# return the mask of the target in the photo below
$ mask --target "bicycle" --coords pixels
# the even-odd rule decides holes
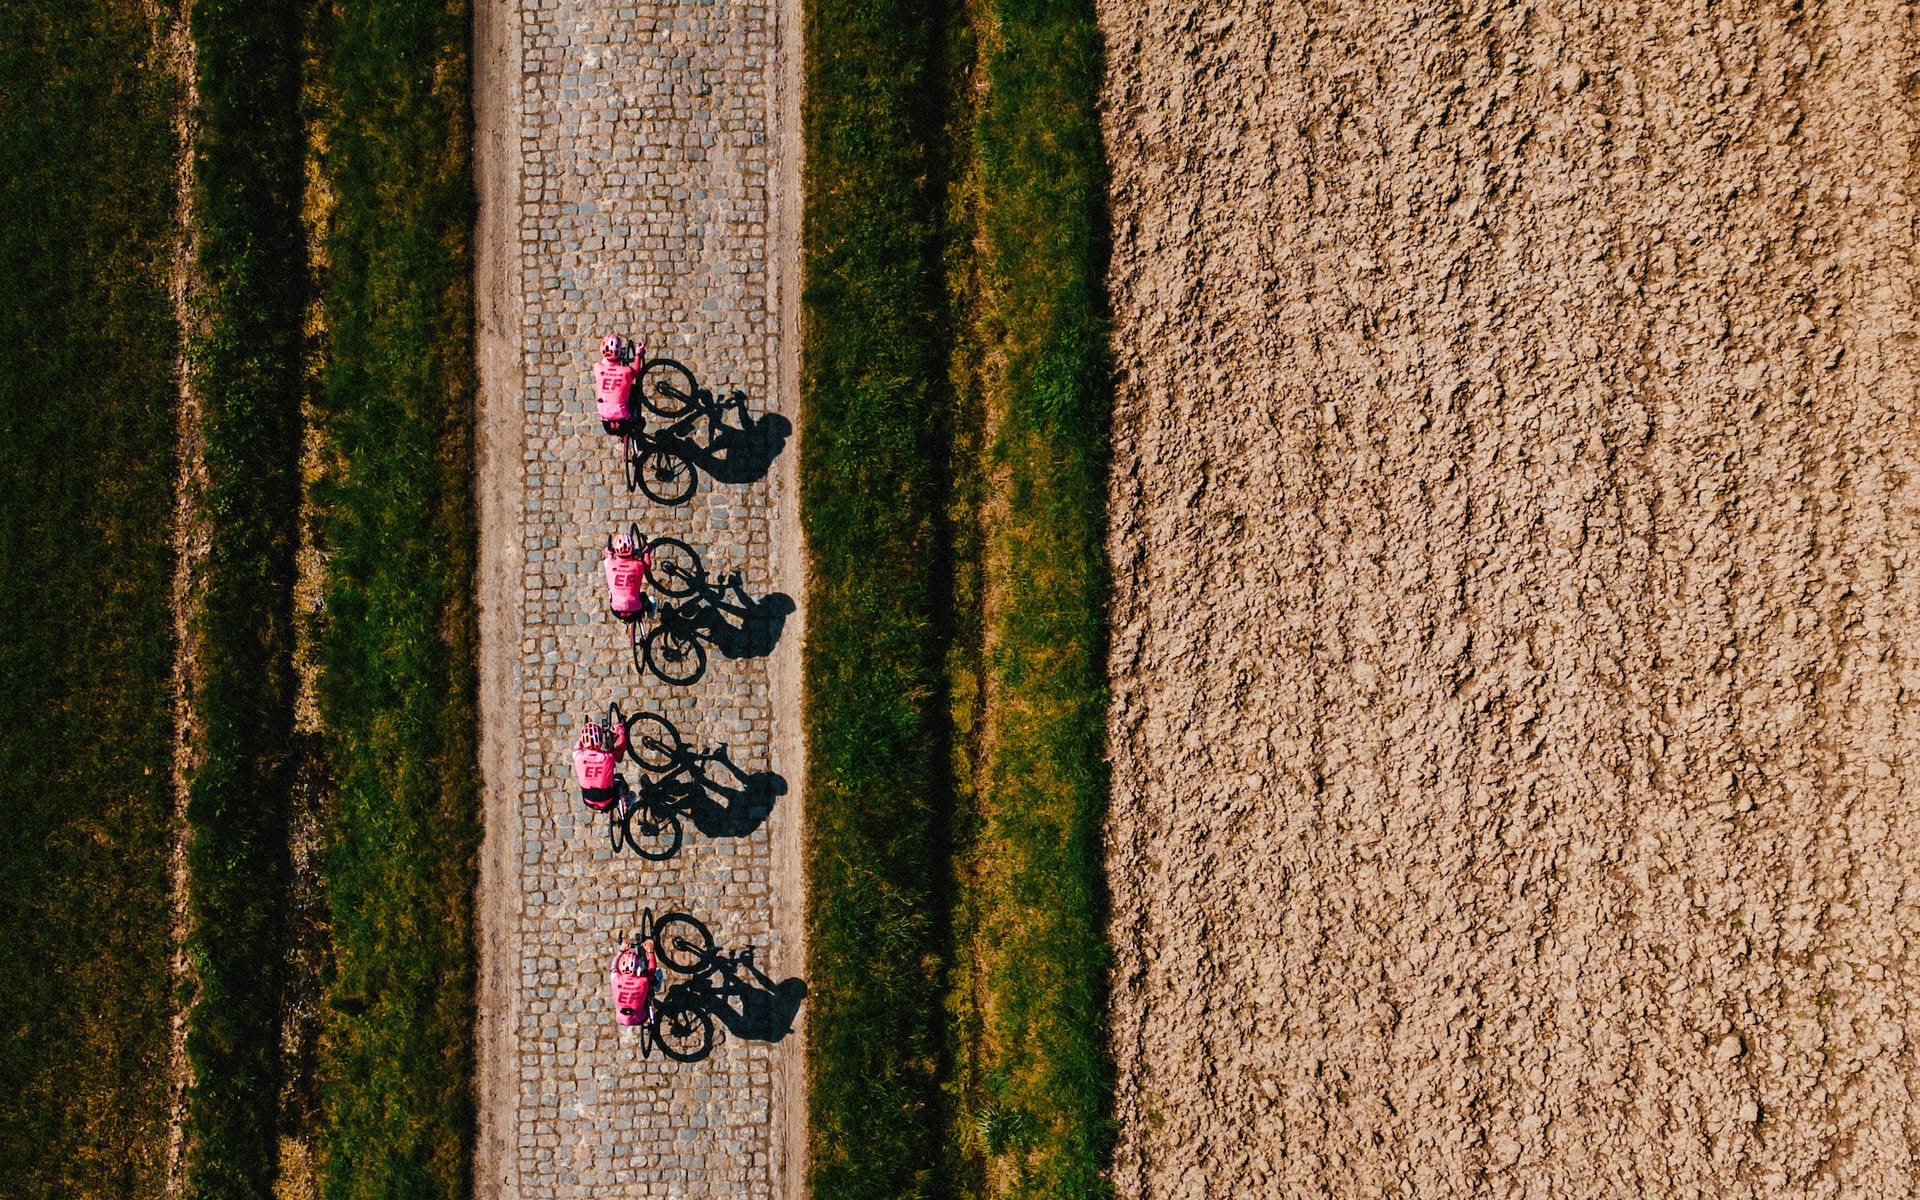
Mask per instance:
[[[642,595],[645,586],[650,584],[670,599],[691,596],[701,577],[700,558],[687,543],[671,537],[643,538],[636,523],[630,523],[626,543],[634,549],[624,558],[616,556],[613,536],[609,536],[603,565],[606,576],[609,611],[627,627],[631,652],[638,671],[643,658],[639,630],[640,622],[650,615],[654,605]]]
[[[647,546],[665,545],[669,554],[650,560],[647,578],[663,595],[682,603],[660,605],[651,613],[634,613],[631,617],[615,612],[627,624],[631,657],[637,673],[650,672],[662,681],[678,687],[696,682],[704,673],[707,658],[699,616],[704,607],[694,596],[708,584],[707,574],[697,554],[683,542],[662,537]],[[655,625],[642,636],[639,630],[641,620],[649,615]],[[731,578],[738,582],[738,571]]]
[[[656,978],[649,1000],[646,1027],[666,1057],[683,1062],[699,1061],[711,1047],[713,1040],[713,1018],[710,1011],[687,1002],[695,995],[680,983],[663,990],[665,967],[695,979],[710,974],[716,958],[714,941],[710,930],[686,914],[670,913],[656,923],[650,908],[643,912],[641,938],[652,936],[656,955],[663,968]],[[648,1040],[643,1037],[641,1047],[643,1057],[650,1054]]]
[[[669,505],[681,503],[692,494],[694,480],[691,465],[664,448],[656,450],[645,428],[645,418],[628,404],[625,420],[607,421],[603,409],[603,426],[622,437],[622,455],[629,493],[638,486],[658,502]],[[636,391],[640,407],[664,418],[674,418],[684,411],[698,385],[689,369],[675,360],[657,357],[643,360],[634,375],[629,398]],[[622,338],[614,360],[623,367],[631,366],[637,356],[644,356],[644,348]]]
[[[637,392],[638,407],[669,420],[684,412],[698,386],[691,371],[678,361],[661,357],[646,359],[644,346],[614,334],[606,340],[614,346],[610,361],[618,368],[604,364],[595,368],[596,407],[604,429],[621,437],[628,492],[641,486],[651,498],[668,505],[681,503],[692,494],[694,479],[690,463],[684,463],[668,449],[657,453],[645,428],[645,418],[632,402]],[[637,370],[632,366],[637,358],[641,360]]]
[[[699,480],[694,458],[702,449],[689,434],[704,419],[710,430],[721,425],[728,410],[745,410],[745,394],[737,390],[725,399],[716,399],[711,390],[695,388],[687,393],[680,390],[678,376],[670,383],[657,383],[653,391],[641,397],[643,406],[672,423],[649,433],[642,423],[629,422],[622,435],[625,476],[629,493],[637,487],[658,503],[671,506],[683,503],[693,495]],[[684,380],[693,381],[689,372]]]
[[[723,594],[726,587],[742,592],[743,576],[738,569],[727,574],[721,587],[715,588],[696,557],[692,572],[677,563],[673,566],[678,575],[674,597],[693,597],[676,604],[662,605],[654,615],[656,623],[640,642],[641,656],[635,659],[638,670],[643,657],[646,668],[662,681],[677,686],[688,686],[703,677],[708,661],[707,643],[717,640],[711,626],[713,610],[723,607],[744,616],[752,606],[734,607],[717,600],[710,602],[694,593]]]
[[[662,861],[677,851],[682,841],[684,795],[701,785],[693,769],[696,764],[715,755],[690,753],[676,728],[657,713],[642,713],[629,720],[627,755],[649,775],[640,785],[637,809],[645,814],[640,832],[651,840],[647,850],[634,843],[637,854]]]
[[[609,704],[604,722],[596,722],[590,714],[583,714],[581,733],[574,747],[574,770],[588,808],[607,814],[607,833],[611,849],[617,854],[625,847],[652,861],[664,861],[677,853],[684,835],[679,812],[659,789],[645,784],[638,793],[615,768],[621,757],[633,758],[630,728],[633,723],[652,714],[627,717],[616,702]]]

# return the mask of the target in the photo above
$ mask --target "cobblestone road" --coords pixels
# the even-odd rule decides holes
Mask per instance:
[[[482,638],[491,666],[488,863],[482,878],[483,941],[480,1196],[762,1197],[785,1194],[786,1080],[797,1077],[798,1032],[786,1032],[802,950],[789,935],[801,897],[778,894],[781,859],[797,838],[798,762],[782,736],[783,676],[799,639],[800,569],[789,553],[793,396],[782,394],[778,252],[783,18],[777,3],[719,2],[622,7],[586,0],[524,0],[483,13],[481,86],[510,93],[490,119],[482,97],[480,146],[508,156],[491,197],[482,165],[483,226],[505,230],[490,272],[482,252],[482,333],[499,344],[490,376],[483,344],[483,487],[487,577],[513,593],[495,598]],[[719,484],[706,475],[691,502],[668,509],[624,488],[616,444],[594,420],[587,374],[599,338],[610,329],[645,337],[652,351],[686,363],[707,388],[740,388],[774,455],[767,472]],[[609,850],[604,821],[582,807],[571,784],[568,752],[581,712],[613,701],[666,716],[695,750],[722,746],[757,789],[716,766],[717,790],[687,822],[679,855],[659,864]],[[597,566],[605,536],[628,522],[691,544],[716,576],[737,570],[757,616],[691,687],[671,687],[635,671],[621,626],[607,614]],[[714,1002],[716,1042],[703,1062],[671,1062],[610,1021],[605,973],[617,929],[637,926],[643,907],[694,915],[727,953],[752,948],[754,968],[733,977],[742,990]]]

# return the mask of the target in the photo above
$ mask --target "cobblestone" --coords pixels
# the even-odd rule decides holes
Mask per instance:
[[[687,912],[706,924],[723,951],[753,947],[757,964],[777,981],[798,973],[798,950],[782,944],[771,915],[772,840],[782,828],[780,808],[741,837],[708,837],[688,821],[680,854],[663,864],[609,851],[603,819],[583,808],[572,785],[568,752],[582,711],[602,711],[610,700],[666,716],[695,750],[724,744],[742,770],[794,774],[777,756],[766,658],[710,655],[704,679],[675,688],[635,672],[623,628],[606,613],[597,566],[605,536],[628,523],[688,542],[716,576],[738,569],[751,597],[798,593],[799,581],[774,577],[769,542],[779,523],[777,473],[747,485],[703,481],[690,503],[666,509],[624,489],[617,445],[594,419],[588,375],[600,336],[614,330],[645,339],[651,353],[683,361],[705,387],[744,390],[754,414],[796,415],[792,397],[778,396],[770,176],[776,120],[768,65],[780,50],[775,5],[732,0],[626,8],[583,0],[522,0],[520,19],[520,271],[520,348],[524,451],[519,837],[521,916],[509,962],[518,962],[518,1092],[510,1118],[520,1196],[769,1197],[776,1191],[769,1118],[777,1056],[797,1052],[795,1036],[777,1044],[720,1035],[708,1059],[692,1064],[641,1055],[637,1032],[612,1023],[604,974],[619,929],[637,927],[642,909]]]

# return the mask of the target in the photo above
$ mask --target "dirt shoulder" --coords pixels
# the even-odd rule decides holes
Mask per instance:
[[[484,827],[476,910],[479,975],[477,991],[475,1193],[481,1199],[519,1195],[514,1118],[519,1084],[518,1039],[510,997],[519,983],[517,932],[521,909],[518,822],[521,780],[520,643],[525,625],[521,581],[525,555],[519,534],[524,503],[523,377],[517,347],[521,326],[519,64],[519,8],[509,0],[479,0],[474,9],[474,169],[479,205],[475,246],[478,376],[476,487],[479,501],[480,747]]]
[[[1912,863],[1920,832],[1909,779],[1919,739],[1910,663],[1920,651],[1914,329],[1912,31],[1892,4],[1860,5],[1823,16],[1710,19],[1667,3],[1615,18],[1508,8],[1480,16],[1107,2],[1118,400],[1110,546],[1115,560],[1112,875],[1121,1195],[1326,1195],[1896,1195],[1914,1190]]]
[[[804,860],[806,765],[803,707],[802,651],[807,631],[807,557],[800,516],[798,471],[805,429],[800,417],[801,303],[801,246],[804,155],[801,114],[804,85],[804,7],[801,0],[778,0],[775,10],[781,53],[769,123],[776,131],[773,260],[770,277],[779,347],[775,366],[777,394],[790,399],[795,420],[792,441],[774,467],[775,520],[770,523],[772,573],[799,602],[789,621],[790,630],[768,664],[774,755],[790,766],[786,806],[772,854],[775,933],[797,962],[806,962]],[[772,1111],[774,1159],[773,1180],[777,1195],[799,1200],[806,1195],[808,1122],[807,1117],[806,1006],[801,1007],[791,1035],[794,1051],[777,1058]]]

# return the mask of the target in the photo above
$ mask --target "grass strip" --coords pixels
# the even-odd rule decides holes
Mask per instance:
[[[935,746],[941,649],[937,628],[941,446],[933,383],[942,373],[927,145],[939,129],[938,79],[929,78],[939,27],[928,7],[897,0],[813,0],[806,18],[805,154],[801,503],[810,563],[808,628],[804,662],[808,758],[807,810],[810,1188],[815,1197],[851,1198],[930,1193],[938,1146],[939,960],[929,952],[941,860],[940,758]]]
[[[1105,1035],[1105,902],[1101,824],[1105,809],[1105,469],[1111,392],[1102,283],[1106,262],[1104,161],[1096,107],[1103,70],[1100,32],[1086,0],[981,0],[974,8],[984,80],[974,132],[981,257],[966,339],[978,345],[990,444],[985,465],[996,499],[985,507],[985,692],[972,844],[959,847],[967,892],[961,959],[973,963],[973,1012],[959,1004],[957,1060],[967,1065],[961,1109],[973,1155],[986,1160],[974,1178],[982,1194],[1085,1198],[1109,1193],[1102,1172],[1111,1149],[1111,1070]]]
[[[174,141],[169,122],[175,94],[145,9],[121,0],[19,0],[0,28],[0,400],[0,700],[0,1007],[0,1196],[30,1198],[158,1195],[165,1177],[169,1027],[169,896],[172,622],[169,618],[176,336],[165,276],[172,233]]]
[[[305,243],[298,216],[303,175],[298,5],[291,0],[195,0],[189,20],[196,53],[193,214],[198,248],[197,328],[187,350],[198,406],[204,482],[193,501],[208,542],[191,603],[193,765],[188,778],[188,947],[195,993],[189,1008],[186,1047],[194,1078],[186,1098],[185,1196],[251,1198],[269,1193],[276,1172],[281,952],[288,867],[286,773],[292,721],[292,595],[300,429],[301,317],[306,291]]]
[[[325,1197],[459,1197],[470,1188],[475,953],[472,908],[479,826],[474,599],[476,540],[472,478],[474,399],[469,88],[469,6],[371,0],[317,9],[313,27],[318,158],[332,203],[325,221],[322,305],[329,343],[316,412],[327,464],[314,493],[325,514],[320,545],[328,560],[318,695],[334,785],[324,869],[335,964],[319,1055],[319,1190]]]

